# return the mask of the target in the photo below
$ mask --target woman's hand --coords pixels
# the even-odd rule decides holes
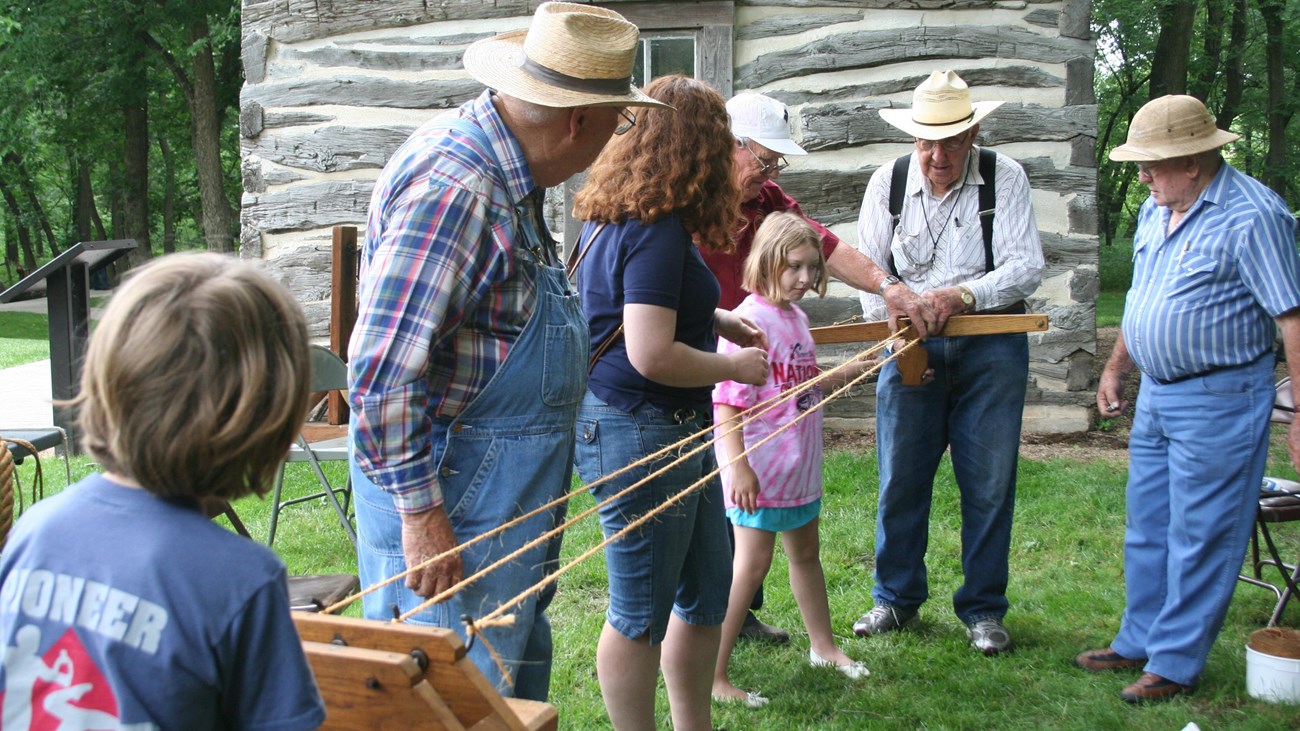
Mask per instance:
[[[719,335],[742,347],[753,347],[767,349],[768,345],[765,333],[748,318],[742,317],[731,311],[720,309],[716,309],[715,314],[714,326]]]
[[[763,385],[767,382],[769,369],[767,350],[760,348],[748,347],[725,355],[732,367],[732,373],[728,379],[740,383],[757,386]]]

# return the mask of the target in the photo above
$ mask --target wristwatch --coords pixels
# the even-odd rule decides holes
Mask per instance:
[[[901,283],[901,280],[896,276],[890,275],[881,281],[878,291],[879,296],[884,297],[884,292],[887,287],[892,285]]]
[[[963,310],[966,311],[973,309],[975,302],[975,298],[972,291],[963,285],[958,285],[957,288],[960,294],[961,300],[963,304]]]

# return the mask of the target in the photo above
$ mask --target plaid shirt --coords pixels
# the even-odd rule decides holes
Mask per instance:
[[[400,512],[421,512],[442,503],[430,438],[482,391],[529,320],[537,291],[533,269],[520,266],[514,248],[522,244],[537,258],[554,258],[553,243],[543,247],[534,228],[526,224],[535,214],[539,196],[521,147],[502,121],[487,91],[458,110],[459,123],[441,117],[423,125],[394,154],[377,179],[370,203],[358,290],[359,314],[349,350],[354,449],[359,466],[373,482],[392,494]]]

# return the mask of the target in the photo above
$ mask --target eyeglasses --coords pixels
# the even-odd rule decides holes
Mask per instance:
[[[619,110],[619,115],[623,120],[615,129],[613,135],[623,135],[634,127],[636,123],[636,115],[624,108]]]
[[[1152,178],[1158,167],[1157,163],[1138,163],[1137,167],[1139,174],[1147,177]]]
[[[760,174],[769,177],[787,168],[788,163],[783,156],[778,156],[771,162],[767,162],[762,158],[750,147],[747,140],[738,140],[738,144],[746,149],[760,165]]]
[[[952,137],[939,141],[921,139],[917,138],[915,141],[918,148],[924,152],[931,152],[937,144],[942,147],[945,151],[951,153],[957,152],[970,141],[970,137],[967,133],[956,137]]]

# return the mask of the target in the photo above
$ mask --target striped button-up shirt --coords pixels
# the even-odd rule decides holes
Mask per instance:
[[[1134,246],[1133,282],[1126,299],[1122,328],[1126,350],[1143,373],[1163,381],[1252,362],[1270,352],[1274,338],[1273,318],[1300,305],[1300,261],[1296,249],[1296,221],[1276,193],[1226,163],[1189,209],[1172,234],[1167,233],[1171,211],[1148,198],[1140,212]]]
[[[994,184],[996,213],[993,228],[994,271],[986,272],[982,227],[979,217],[978,186],[984,181],[978,170],[978,148],[971,148],[964,177],[941,197],[934,196],[920,169],[918,154],[912,154],[900,218],[896,227],[888,210],[893,163],[878,167],[867,185],[858,223],[859,251],[887,271],[891,251],[900,279],[917,293],[963,284],[971,290],[978,310],[994,310],[1009,306],[1032,294],[1040,283],[1045,264],[1025,172],[1013,159],[998,153]],[[866,320],[882,320],[887,316],[883,299],[872,292],[860,294]]]
[[[554,257],[553,242],[543,245],[532,222],[536,188],[521,147],[502,121],[487,91],[458,110],[459,123],[443,117],[423,125],[394,153],[377,180],[370,203],[358,290],[359,316],[349,348],[354,431],[352,437],[359,466],[378,485],[393,495],[399,512],[418,512],[442,503],[431,452],[431,434],[470,403],[497,370],[529,319],[537,291],[532,268],[520,265],[515,250],[520,244],[544,259]]]

